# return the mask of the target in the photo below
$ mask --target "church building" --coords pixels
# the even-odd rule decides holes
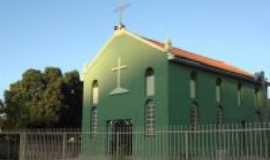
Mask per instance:
[[[129,128],[130,131],[136,131],[137,128],[143,128],[145,135],[151,137],[158,128],[165,128],[170,126],[183,125],[187,125],[194,129],[201,124],[223,124],[234,123],[243,124],[249,122],[264,121],[263,109],[267,107],[267,87],[268,83],[265,78],[263,72],[252,74],[222,61],[216,60],[174,47],[169,40],[163,43],[128,31],[124,26],[117,26],[112,36],[95,57],[85,68],[83,74],[84,89],[82,131],[94,134],[100,131],[113,132],[122,127]],[[91,138],[84,143],[91,143]]]

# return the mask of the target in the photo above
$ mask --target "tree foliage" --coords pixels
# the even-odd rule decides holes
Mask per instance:
[[[73,71],[63,74],[59,68],[51,67],[47,67],[44,72],[34,69],[29,69],[22,74],[22,79],[10,85],[10,89],[5,91],[4,95],[6,107],[5,111],[7,116],[6,128],[56,128],[54,127],[63,128],[76,128],[80,127],[82,103],[82,84],[78,71]]]
[[[4,125],[4,121],[5,121],[4,117],[5,113],[5,108],[4,103],[0,98],[0,131],[1,129]]]
[[[0,109],[3,108],[4,108],[4,104],[2,100],[0,98]]]

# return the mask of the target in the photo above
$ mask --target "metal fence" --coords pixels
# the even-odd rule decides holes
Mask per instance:
[[[104,130],[93,133],[88,132],[72,131],[47,130],[39,131],[19,131],[15,132],[7,131],[0,133],[0,160],[91,160],[103,159],[118,160],[136,160],[146,159],[171,160],[261,160],[270,160],[270,123],[253,123],[251,124],[210,125],[197,126],[196,128],[190,128],[186,126],[174,126],[160,129],[156,128],[152,133],[144,132],[144,128],[121,128],[117,130]]]
[[[62,130],[56,129],[38,130],[34,130],[14,131],[5,131],[0,133],[0,160],[76,160],[79,158],[81,142],[81,132],[77,130]]]

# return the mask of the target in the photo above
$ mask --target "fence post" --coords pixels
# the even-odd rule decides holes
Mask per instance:
[[[188,131],[185,131],[185,151],[186,155],[185,153],[185,159],[188,160],[189,144],[188,143]]]
[[[20,141],[19,139],[20,144],[19,151],[20,149],[19,160],[25,160],[25,154],[26,140],[26,133],[24,132],[20,133],[19,134]]]
[[[64,160],[66,156],[65,154],[66,148],[66,134],[64,131],[63,135],[62,148],[62,159]]]

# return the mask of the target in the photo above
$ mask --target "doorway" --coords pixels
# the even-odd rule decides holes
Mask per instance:
[[[107,121],[107,152],[114,157],[122,157],[131,156],[132,154],[132,136],[133,125],[130,119],[120,119],[118,120],[113,120]]]

